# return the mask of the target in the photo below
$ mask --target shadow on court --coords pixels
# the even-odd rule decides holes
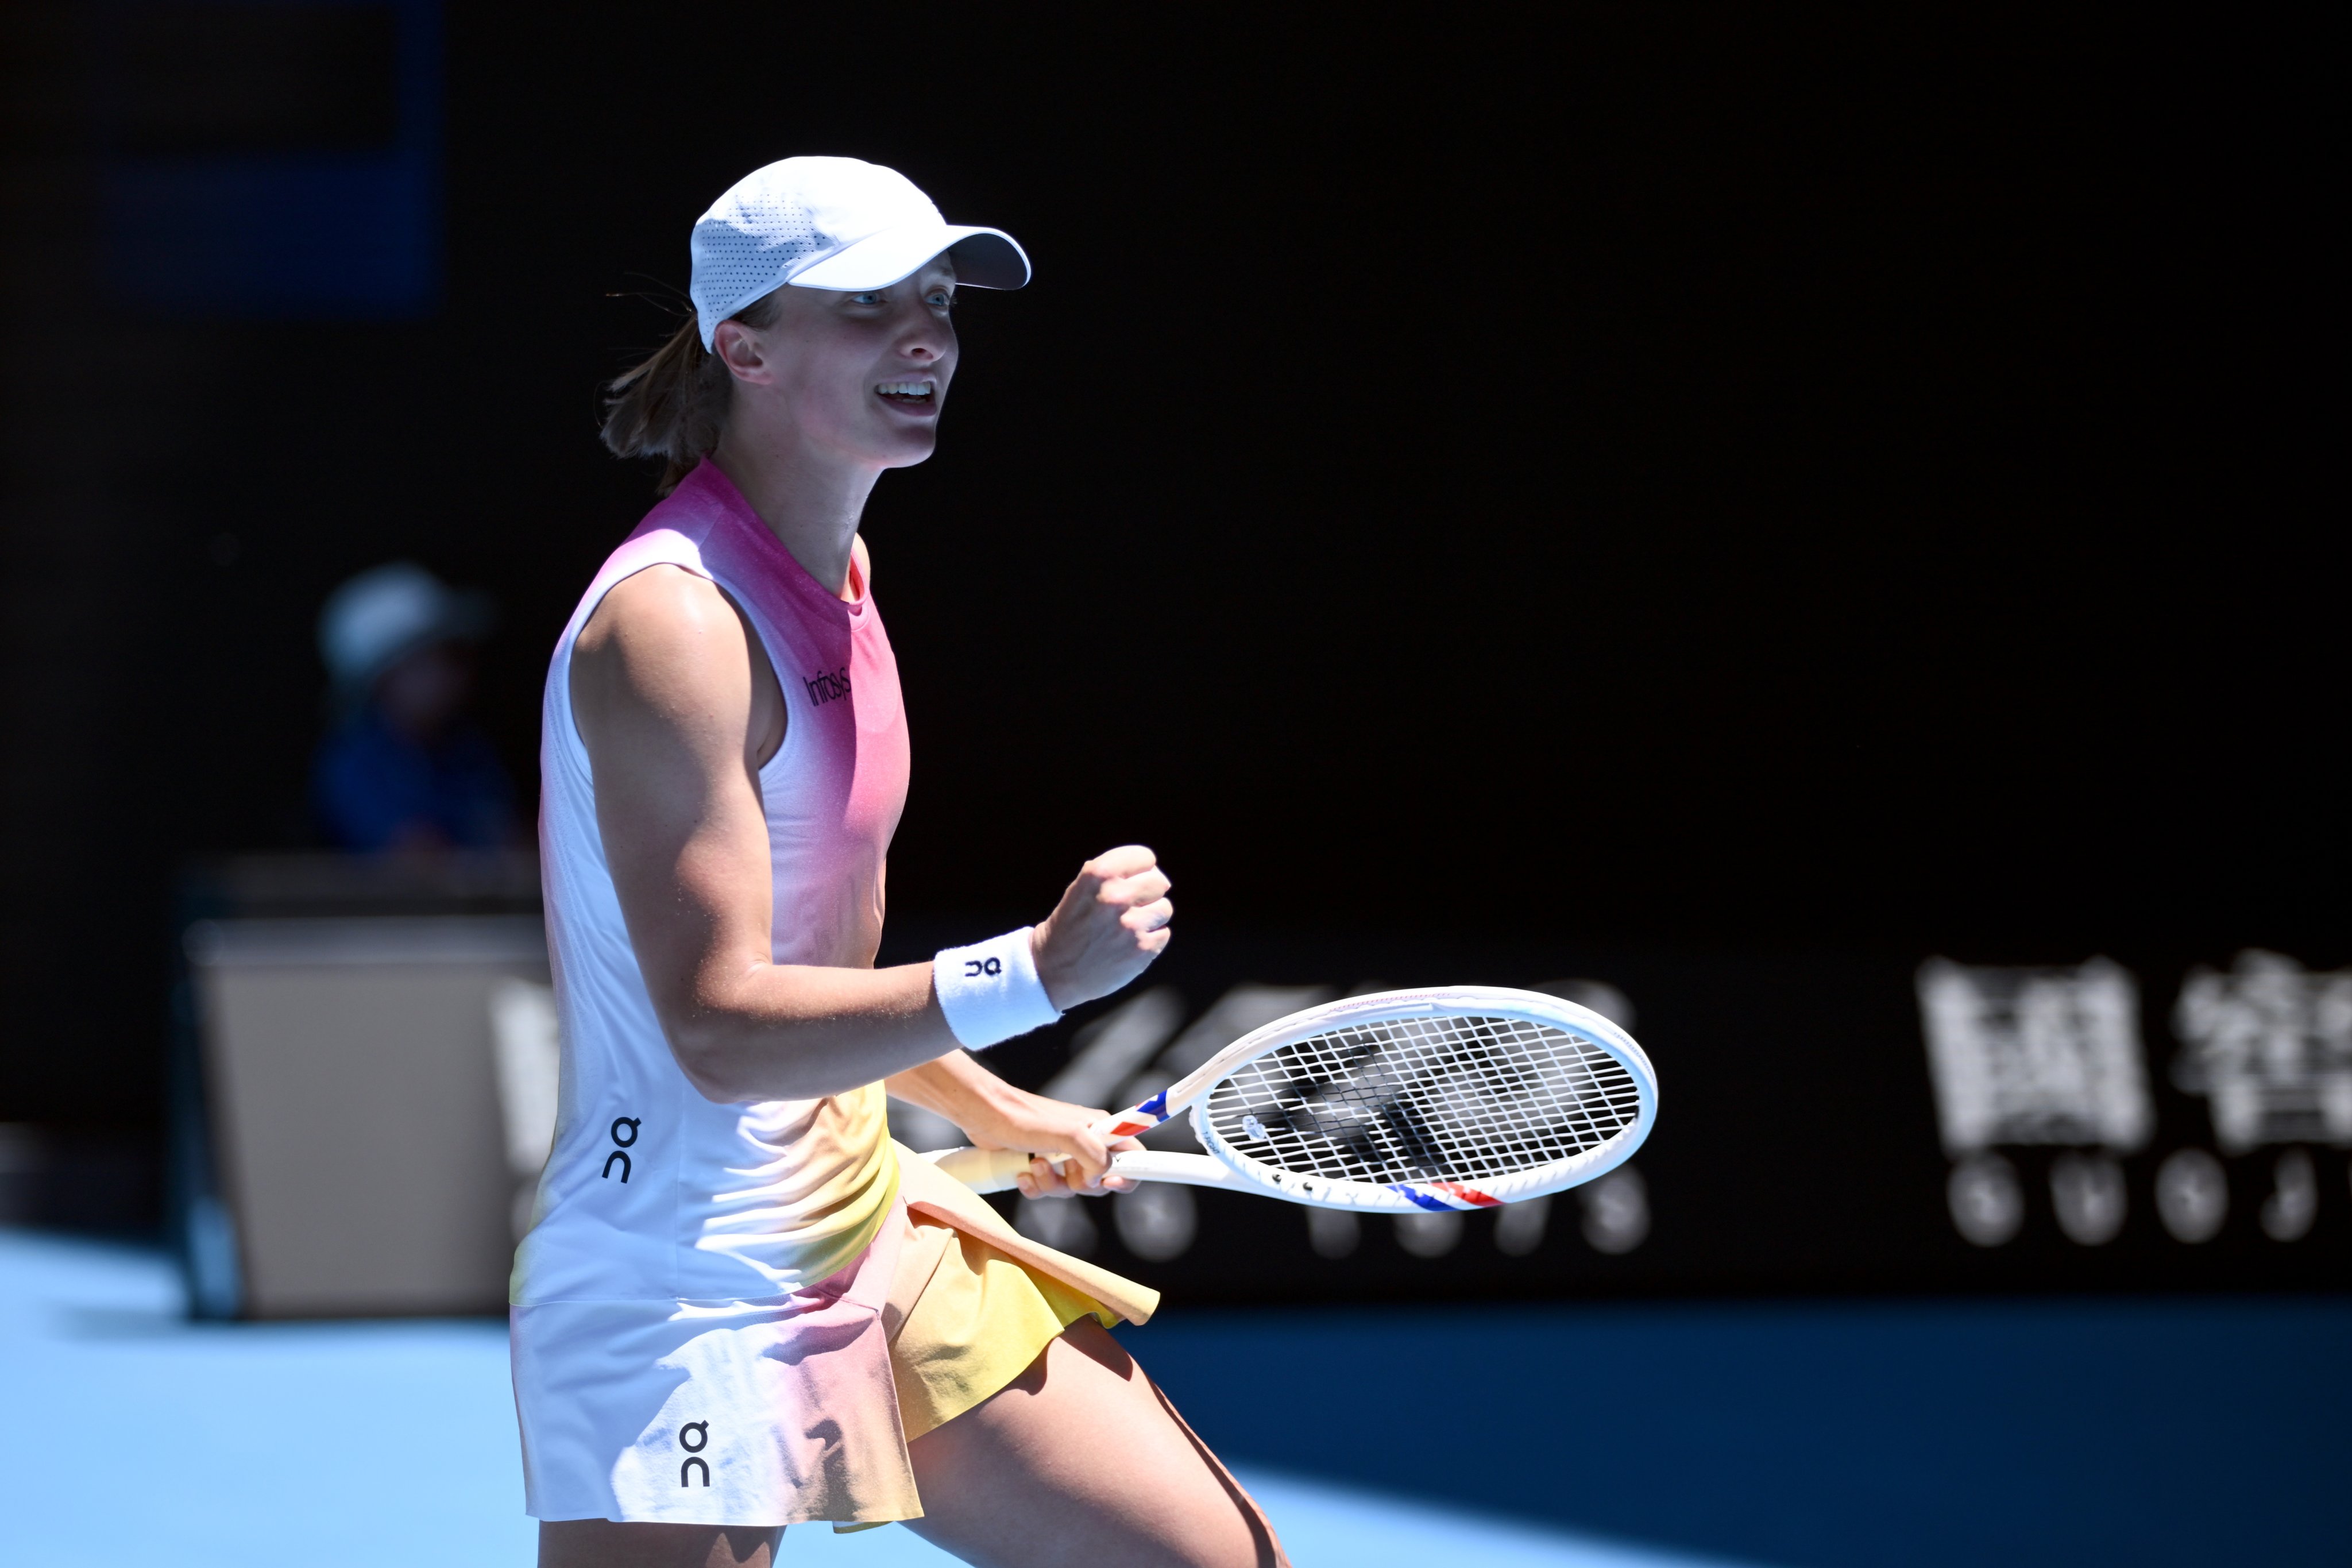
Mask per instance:
[[[1685,1549],[1801,1568],[1952,1568],[2242,1563],[2318,1568],[2347,1561],[2342,1481],[2352,1468],[2352,1301],[2338,1297],[1736,1304],[1172,1314],[1122,1336],[1210,1441],[1237,1460],[1343,1478],[1351,1483]]]

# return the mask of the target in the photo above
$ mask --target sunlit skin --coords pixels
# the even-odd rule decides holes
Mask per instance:
[[[935,450],[939,415],[958,362],[958,344],[951,317],[955,290],[953,264],[944,256],[898,286],[856,293],[789,288],[782,292],[778,320],[767,329],[754,329],[731,319],[716,328],[713,347],[734,376],[735,397],[714,459],[814,577],[842,590],[864,506],[882,471],[923,462]],[[935,390],[928,401],[886,398],[882,387],[906,383],[929,383]]]
[[[1104,1173],[1113,1150],[1137,1146],[1091,1131],[1102,1112],[1013,1089],[960,1049],[936,1001],[929,963],[882,969],[773,964],[768,832],[756,774],[782,742],[788,713],[771,662],[735,605],[704,577],[656,565],[614,586],[581,632],[572,665],[572,708],[592,760],[601,835],[643,975],[677,1062],[700,1092],[719,1102],[810,1098],[882,1080],[892,1093],[948,1117],[980,1146],[1066,1152],[1064,1169],[1037,1159],[1018,1184],[1032,1197],[1124,1188]],[[1269,1526],[1106,1331],[1083,1318],[1003,1391],[908,1446],[926,1515],[908,1527],[969,1563],[1266,1568],[1282,1561]],[[957,359],[953,267],[944,256],[899,285],[857,293],[786,288],[769,328],[720,322],[713,345],[732,375],[732,404],[713,458],[803,568],[847,600],[862,595],[868,561],[857,523],[879,474],[928,458]],[[1033,951],[1051,1002],[1061,1010],[1111,993],[1135,979],[1168,944],[1171,882],[1150,849],[1129,845],[1087,861],[1035,933]],[[541,1526],[542,1568],[765,1568],[782,1532],[571,1521]]]

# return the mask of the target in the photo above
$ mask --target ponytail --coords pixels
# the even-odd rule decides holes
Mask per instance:
[[[622,458],[658,458],[665,465],[656,493],[667,497],[718,443],[732,396],[732,377],[721,357],[703,347],[698,317],[690,311],[677,331],[651,355],[606,384],[601,436],[607,448]],[[756,329],[772,325],[779,314],[781,288],[729,317]]]

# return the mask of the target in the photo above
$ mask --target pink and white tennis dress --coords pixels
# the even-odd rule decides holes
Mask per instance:
[[[758,775],[772,849],[774,959],[779,963],[869,967],[882,931],[884,860],[906,796],[909,752],[895,660],[870,592],[846,602],[806,574],[719,469],[706,460],[646,518],[601,569],[563,631],[551,665],[542,713],[541,863],[563,1058],[558,1129],[512,1280],[513,1370],[524,1447],[528,1511],[535,1517],[768,1525],[808,1520],[883,1521],[920,1515],[893,1390],[881,1310],[892,1279],[899,1176],[879,1084],[822,1099],[730,1105],[708,1101],[677,1067],[642,978],[604,853],[589,756],[573,721],[568,670],[579,632],[614,584],[655,564],[677,566],[717,584],[746,615],[778,677],[789,715],[783,742]]]

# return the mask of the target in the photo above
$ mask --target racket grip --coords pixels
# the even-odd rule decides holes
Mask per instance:
[[[1216,1159],[1200,1154],[1143,1151],[1119,1152],[1112,1158],[1109,1174],[1135,1180],[1229,1188],[1247,1185]],[[1014,1190],[1016,1176],[1027,1169],[1032,1156],[1013,1151],[965,1148],[921,1153],[947,1174],[981,1194]]]
[[[987,1150],[969,1147],[929,1152],[923,1155],[945,1173],[982,1194],[1015,1189],[1017,1175],[1028,1169],[1032,1155],[1013,1150]]]

